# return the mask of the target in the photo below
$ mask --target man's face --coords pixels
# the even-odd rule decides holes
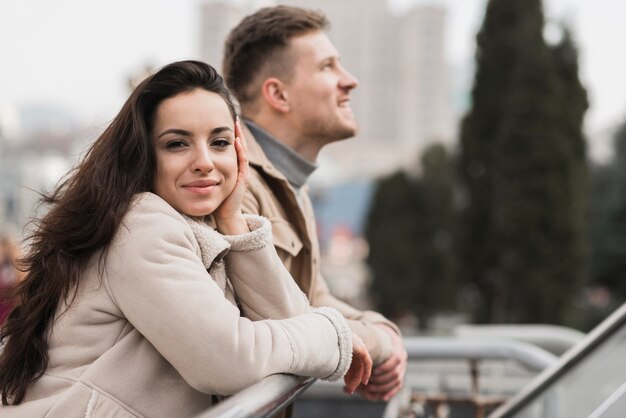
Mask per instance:
[[[357,79],[340,64],[338,52],[325,34],[319,30],[292,38],[290,42],[289,53],[294,62],[293,75],[289,81],[284,84],[292,116],[301,136],[323,142],[324,144],[354,136],[357,130],[357,125],[350,104],[350,91],[358,85]]]

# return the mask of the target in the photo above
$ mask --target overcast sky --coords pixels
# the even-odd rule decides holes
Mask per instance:
[[[0,0],[0,106],[50,103],[65,108],[90,124],[103,124],[116,113],[127,94],[126,78],[147,63],[161,65],[175,60],[199,57],[198,12],[200,0]],[[623,53],[626,40],[626,2],[621,0],[544,0],[547,18],[566,18],[572,23],[580,49],[581,76],[590,94],[592,105],[587,117],[587,130],[596,131],[616,124],[626,116],[626,58]],[[445,4],[448,10],[448,48],[446,54],[451,65],[461,66],[473,58],[475,34],[483,17],[486,0],[435,0],[430,3]],[[391,0],[390,6],[397,14],[417,0]]]

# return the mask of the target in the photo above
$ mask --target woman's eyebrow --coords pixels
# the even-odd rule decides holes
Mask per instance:
[[[157,139],[167,134],[174,134],[182,136],[191,137],[192,133],[183,129],[175,128],[171,128],[162,132],[157,138]],[[217,127],[211,130],[211,135],[221,133],[227,131],[233,132],[233,129],[227,126],[220,126],[222,127]]]
[[[169,133],[171,133],[183,136],[192,136],[192,134],[188,131],[181,129],[173,128],[163,131],[157,138],[157,139]]]
[[[220,126],[222,127],[217,127],[212,130],[211,132],[212,136],[214,134],[221,133],[225,131],[228,131],[233,132],[233,129],[227,126]]]

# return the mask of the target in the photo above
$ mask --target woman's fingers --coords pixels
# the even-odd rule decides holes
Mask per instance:
[[[353,356],[351,365],[344,379],[346,386],[345,390],[349,393],[353,393],[362,384],[367,384],[371,375],[372,365],[372,360],[364,344],[357,336],[353,335]]]
[[[245,138],[244,130],[241,124],[241,122],[239,118],[237,118],[235,124],[235,136],[241,139],[242,144],[245,151],[247,152],[247,142]]]
[[[240,137],[235,138],[235,147],[237,155],[238,163],[239,175],[243,177],[244,180],[247,180],[248,172],[248,161],[247,156]]]

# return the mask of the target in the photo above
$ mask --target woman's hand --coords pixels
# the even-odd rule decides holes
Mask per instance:
[[[372,371],[372,360],[367,350],[365,345],[357,335],[353,333],[352,335],[353,349],[353,355],[351,364],[344,378],[345,385],[344,390],[351,395],[361,385],[367,385]]]
[[[234,189],[216,210],[213,214],[216,222],[217,230],[223,234],[228,235],[239,235],[250,231],[243,217],[241,210],[241,206],[248,182],[249,170],[247,155],[247,146],[239,120],[238,118],[235,123],[235,141],[234,143],[237,156],[238,168],[237,180]]]
[[[365,398],[372,401],[384,400],[382,401],[388,401],[402,389],[407,366],[407,353],[402,338],[387,326],[383,324],[378,325],[389,334],[392,344],[392,355],[373,369],[372,376],[368,385],[362,385],[356,390]]]

